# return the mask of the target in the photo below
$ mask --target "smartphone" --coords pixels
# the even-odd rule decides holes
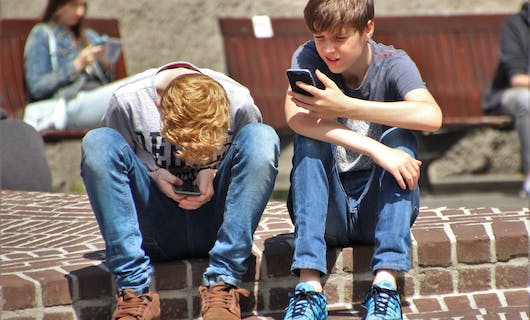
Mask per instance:
[[[108,41],[109,37],[105,35],[101,35],[101,36],[96,37],[94,41],[93,40],[93,45],[100,45],[106,43]]]
[[[301,81],[305,83],[309,84],[316,87],[314,79],[311,73],[308,69],[287,69],[286,73],[292,90],[295,92],[303,94],[308,96],[312,96],[311,94],[297,86],[296,83],[297,81]]]
[[[108,62],[113,63],[117,61],[121,52],[122,44],[123,43],[119,40],[121,39],[113,38],[108,38],[105,42],[105,53],[103,59],[107,61]]]
[[[201,194],[199,189],[197,185],[191,183],[187,183],[185,182],[182,186],[173,185],[173,190],[176,194],[180,194],[190,196],[200,196]]]

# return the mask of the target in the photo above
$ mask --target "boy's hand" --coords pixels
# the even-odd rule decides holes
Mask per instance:
[[[213,180],[215,176],[216,170],[210,169],[201,170],[198,174],[196,181],[201,192],[201,196],[191,196],[176,194],[173,190],[173,184],[182,185],[183,181],[169,172],[168,170],[161,168],[156,171],[149,173],[161,191],[168,197],[179,203],[180,207],[187,210],[194,210],[202,206],[202,205],[210,200],[214,193],[213,186]]]
[[[216,174],[216,170],[212,169],[203,169],[197,174],[197,178],[195,182],[198,186],[201,193],[201,195],[197,196],[175,195],[180,207],[187,210],[194,210],[200,208],[204,204],[210,200],[214,194],[213,181]]]
[[[414,158],[407,153],[398,149],[391,148],[381,144],[381,148],[377,150],[372,158],[374,162],[393,175],[399,185],[403,190],[407,189],[412,190],[416,188],[420,175],[420,167],[422,163],[421,161]]]
[[[292,97],[292,101],[298,106],[307,110],[314,116],[318,118],[332,118],[343,117],[348,114],[348,110],[346,102],[346,98],[347,98],[334,82],[323,73],[316,69],[316,74],[319,80],[324,84],[325,88],[324,91],[318,88],[301,82],[297,82],[297,85],[313,95],[312,97],[290,91],[287,93]]]

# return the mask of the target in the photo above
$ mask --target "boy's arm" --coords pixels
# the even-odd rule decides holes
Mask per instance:
[[[435,131],[440,128],[442,120],[442,114],[438,105],[435,100],[427,89],[421,88],[412,90],[405,95],[404,101],[390,102],[369,101],[355,98],[348,97],[337,87],[335,83],[324,74],[317,70],[316,74],[319,79],[325,86],[324,90],[301,83],[300,86],[311,93],[313,97],[306,96],[291,92],[289,93],[293,98],[297,105],[306,109],[320,118],[336,118],[340,117],[365,121],[382,124],[387,126],[404,128],[414,130],[431,131]]]
[[[351,130],[339,122],[335,119],[327,118],[319,118],[316,114],[296,105],[291,96],[287,95],[285,103],[285,111],[287,123],[292,130],[301,135],[315,139],[342,146],[346,148],[368,156],[377,164],[393,175],[396,180],[402,189],[408,188],[412,190],[416,187],[419,177],[421,161],[416,160],[408,154],[400,150],[388,147],[375,140]]]

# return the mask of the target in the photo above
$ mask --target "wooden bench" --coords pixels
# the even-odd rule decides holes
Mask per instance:
[[[0,107],[7,111],[10,117],[22,119],[25,106],[27,102],[24,79],[23,56],[26,39],[33,26],[40,20],[37,18],[1,18],[0,23]],[[109,18],[90,18],[86,20],[86,25],[101,34],[105,34],[111,37],[120,37],[118,20]],[[40,131],[45,141],[55,141],[65,139],[76,139],[80,138],[85,134],[87,130],[74,130],[67,129],[63,130],[50,130]],[[115,66],[115,79],[123,78],[127,76],[123,50]]]
[[[482,95],[492,79],[496,66],[499,35],[502,24],[509,15],[505,14],[482,14],[478,15],[388,16],[376,17],[375,22],[375,31],[374,40],[406,51],[416,63],[427,86],[443,110],[443,128],[437,133],[449,133],[460,132],[479,126],[509,127],[512,123],[511,117],[487,115],[483,113],[481,105]],[[312,37],[301,17],[291,18],[271,18],[273,38],[255,38],[251,18],[238,18],[226,17],[219,20],[224,42],[228,74],[249,88],[262,112],[265,122],[273,126],[279,132],[289,132],[285,119],[283,109],[285,93],[288,83],[284,72],[290,65],[292,54],[297,47]],[[440,155],[449,147],[451,139],[439,134],[420,134],[421,157],[424,163],[423,168],[425,173],[430,162]],[[430,187],[427,174],[423,174],[424,179],[423,184]]]

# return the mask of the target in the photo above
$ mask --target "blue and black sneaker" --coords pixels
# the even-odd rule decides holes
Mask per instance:
[[[362,306],[368,311],[364,320],[402,320],[402,315],[400,297],[395,287],[388,281],[383,280],[378,282],[374,285],[371,288],[366,294],[362,303]]]
[[[284,320],[300,320],[304,319],[311,320],[322,320],[327,318],[327,305],[325,293],[316,292],[314,287],[308,283],[300,282],[295,288],[295,293],[290,297],[289,304]]]

